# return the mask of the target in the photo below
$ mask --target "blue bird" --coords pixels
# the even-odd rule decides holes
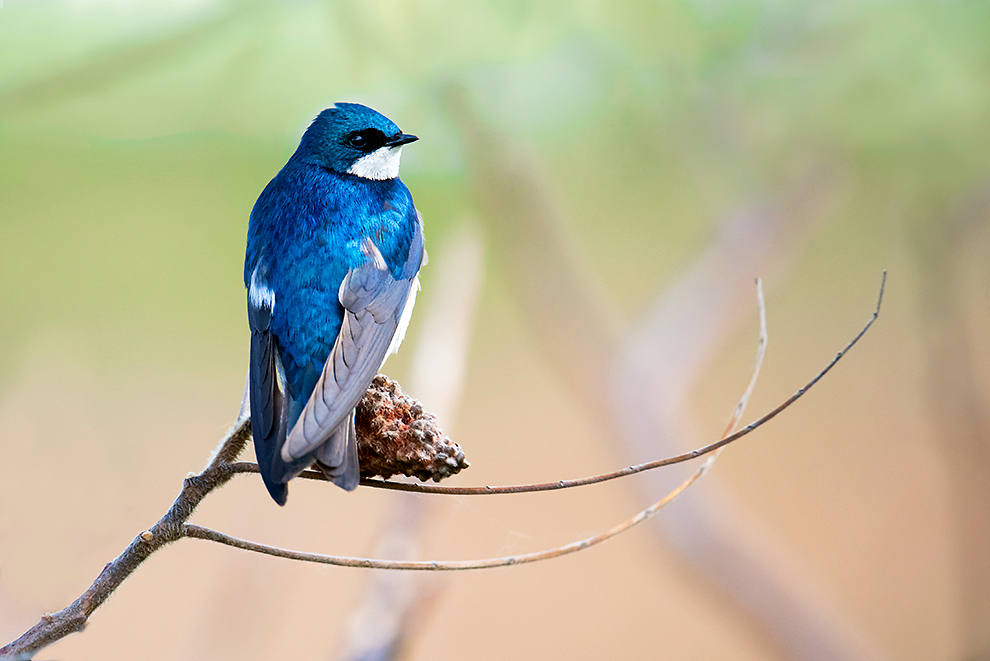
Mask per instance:
[[[244,272],[251,336],[250,365],[244,401],[250,408],[253,436],[260,473],[271,496],[281,506],[287,501],[287,482],[315,463],[333,483],[350,492],[360,481],[353,410],[388,355],[395,351],[403,338],[419,286],[417,274],[426,257],[422,223],[409,191],[398,177],[402,146],[416,140],[378,112],[359,104],[339,103],[320,113],[305,132],[296,151],[260,195],[250,215]]]

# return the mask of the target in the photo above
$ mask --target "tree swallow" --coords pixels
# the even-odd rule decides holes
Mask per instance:
[[[406,186],[398,179],[401,148],[418,137],[403,133],[392,121],[366,106],[340,102],[319,114],[304,134],[296,151],[260,195],[250,215],[244,273],[251,333],[250,365],[245,400],[249,403],[255,449],[262,479],[275,502],[285,505],[288,481],[315,463],[329,480],[348,491],[357,487],[360,477],[353,410],[388,355],[395,351],[403,338],[419,286],[417,274],[426,257],[421,220]]]

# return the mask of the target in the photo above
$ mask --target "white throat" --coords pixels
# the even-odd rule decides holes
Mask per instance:
[[[382,147],[360,158],[349,168],[348,173],[368,179],[377,180],[386,180],[396,178],[399,173],[400,160],[402,145],[394,147]]]

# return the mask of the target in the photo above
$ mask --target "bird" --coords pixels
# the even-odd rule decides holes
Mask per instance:
[[[261,193],[250,214],[244,268],[248,318],[251,333],[250,362],[242,410],[249,410],[259,471],[270,496],[280,505],[286,504],[289,481],[314,463],[332,483],[348,491],[355,489],[360,480],[354,409],[387,357],[396,350],[403,339],[419,287],[419,272],[426,259],[422,220],[409,190],[398,177],[402,147],[419,138],[402,132],[394,122],[365,105],[339,102],[319,113],[302,136],[297,149]]]

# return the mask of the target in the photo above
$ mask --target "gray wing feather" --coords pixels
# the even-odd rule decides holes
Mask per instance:
[[[355,421],[355,415],[352,410],[345,422],[337,427],[326,442],[317,449],[315,456],[318,466],[328,479],[346,490],[353,490],[358,485],[360,478],[360,473],[357,460],[357,451]]]
[[[347,273],[337,294],[345,312],[341,329],[312,394],[281,450],[282,460],[289,462],[312,453],[331,480],[347,489],[356,487],[359,477],[353,410],[384,361],[403,312],[414,286],[416,274],[425,254],[421,227],[418,222],[408,258],[400,279],[393,278],[381,253],[368,238],[361,247],[370,260]]]

